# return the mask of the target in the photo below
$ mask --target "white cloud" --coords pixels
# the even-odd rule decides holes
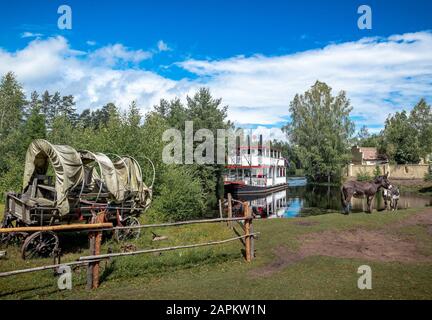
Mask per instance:
[[[72,50],[64,37],[60,36],[43,40],[33,40],[24,48],[16,52],[10,52],[0,49],[0,74],[4,74],[9,71],[14,71],[28,94],[34,90],[41,91],[48,90],[52,92],[59,91],[64,95],[71,94],[75,96],[79,109],[99,107],[108,102],[115,102],[120,108],[126,108],[132,100],[137,100],[143,109],[147,110],[157,103],[161,97],[173,98],[178,95],[182,95],[184,86],[189,87],[186,81],[175,81],[164,78],[155,73],[136,68],[117,68],[117,63],[121,64],[127,62],[137,63],[147,58],[147,54],[140,50],[133,51],[121,45],[114,45],[100,48],[89,53]]]
[[[88,40],[87,42],[86,40],[86,44],[90,46],[95,46],[97,44],[96,41]]]
[[[369,38],[354,42],[330,45],[322,49],[275,57],[268,57],[260,55],[249,57],[239,56],[228,59],[208,61],[202,60],[190,60],[179,63],[180,66],[208,80],[207,85],[211,87],[215,95],[224,97],[225,102],[234,107],[248,106],[244,112],[236,109],[230,109],[235,118],[257,123],[271,123],[283,120],[282,116],[288,116],[288,106],[295,94],[304,92],[317,80],[326,82],[336,91],[345,90],[351,99],[354,110],[353,114],[364,119],[365,124],[382,123],[389,112],[393,112],[401,107],[410,108],[421,96],[432,98],[432,32],[418,32],[409,34],[397,35],[386,38]]]
[[[173,50],[162,40],[159,40],[157,44],[158,50],[161,52],[165,51],[169,51]]]
[[[311,50],[288,55],[267,57],[262,55],[238,56],[220,60],[186,60],[176,64],[197,75],[196,79],[173,80],[140,68],[139,63],[157,53],[141,50],[133,50],[121,44],[108,45],[86,53],[73,50],[65,38],[34,39],[24,48],[15,52],[0,49],[0,75],[13,70],[28,92],[35,90],[41,91],[46,89],[74,95],[81,110],[90,107],[99,107],[111,101],[125,108],[135,99],[145,112],[162,98],[170,99],[178,96],[184,100],[186,93],[190,95],[201,86],[209,86],[214,96],[223,98],[224,104],[229,104],[229,118],[239,124],[273,124],[286,120],[289,115],[288,106],[295,94],[304,92],[317,80],[327,82],[335,91],[346,90],[354,108],[353,114],[358,124],[382,125],[388,113],[411,107],[422,96],[432,101],[432,32],[418,32],[382,38],[365,38],[358,41],[329,45],[323,49]]]
[[[267,141],[271,141],[275,140],[282,141],[287,141],[287,135],[279,128],[273,127],[269,128],[262,126],[258,126],[252,130],[252,135],[253,135],[257,136],[262,135],[264,140]]]
[[[140,50],[132,50],[118,43],[113,45],[109,45],[96,50],[90,55],[90,59],[92,59],[100,64],[108,66],[113,66],[119,63],[126,63],[130,62],[136,64],[144,60],[148,59],[152,57],[152,53],[150,52],[139,49]]]
[[[41,37],[44,35],[40,33],[24,32],[21,34],[21,38],[34,38],[32,37],[36,38]]]

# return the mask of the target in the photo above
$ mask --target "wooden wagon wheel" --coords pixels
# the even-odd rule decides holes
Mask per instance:
[[[24,232],[15,232],[11,233],[8,233],[2,234],[0,238],[0,242],[1,244],[5,244],[6,246],[13,245],[18,245],[18,246],[22,244],[24,240],[28,235],[28,233]]]
[[[141,228],[135,228],[133,229],[129,229],[115,230],[115,237],[117,241],[119,241],[130,240],[139,238],[139,237],[141,233]],[[140,224],[139,220],[135,217],[129,216],[122,222],[122,226],[139,226]]]
[[[15,232],[11,233],[4,233],[0,234],[0,244],[6,244],[6,246],[11,245],[21,245],[26,237],[27,237],[28,233],[24,232]],[[4,228],[12,228],[17,227],[19,226],[17,222],[15,222],[16,226],[13,225],[13,221],[12,221],[6,216],[5,216],[2,223],[1,227]]]
[[[48,231],[43,232],[39,231],[41,232],[36,232],[26,238],[23,245],[21,250],[21,254],[23,259],[27,259],[37,257],[46,257],[50,256],[58,249],[59,243],[59,238],[54,232]]]

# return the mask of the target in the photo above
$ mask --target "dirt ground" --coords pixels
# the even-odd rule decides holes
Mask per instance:
[[[426,227],[430,235],[432,235],[432,209],[429,208],[424,211],[409,217],[399,222],[388,225],[385,231],[368,230],[359,228],[345,231],[328,231],[312,233],[298,238],[300,245],[299,249],[295,251],[290,250],[283,246],[279,246],[273,250],[276,257],[275,261],[253,272],[255,276],[267,276],[301,260],[307,257],[314,256],[324,256],[344,258],[355,258],[373,261],[410,263],[417,262],[432,262],[432,257],[423,255],[418,251],[417,244],[413,240],[395,235],[392,231],[405,227],[418,225]]]

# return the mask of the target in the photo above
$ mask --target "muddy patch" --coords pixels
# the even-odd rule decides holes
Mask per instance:
[[[305,258],[300,252],[295,252],[290,250],[283,246],[279,246],[273,250],[275,257],[274,261],[269,264],[265,266],[251,271],[251,275],[263,277],[268,276],[276,272],[283,270],[287,266],[291,264],[295,263]]]
[[[430,261],[429,257],[419,254],[415,243],[406,239],[402,239],[394,235],[382,233],[382,232],[359,229],[339,232],[329,231],[311,234],[302,239],[300,250],[303,256],[310,256],[317,255],[346,258],[356,258],[374,261],[379,261],[388,262],[392,261],[405,262],[419,262]]]
[[[415,262],[432,262],[432,257],[423,255],[418,250],[415,241],[382,231],[375,230],[358,229],[342,231],[326,231],[307,234],[299,237],[298,239],[300,246],[296,251],[290,250],[283,246],[279,246],[273,251],[275,258],[273,262],[261,268],[253,270],[253,274],[257,276],[266,276],[278,271],[305,258],[312,256],[323,256],[345,258],[353,258],[373,261],[410,263]],[[425,226],[431,236],[432,234],[432,210],[429,208],[418,214],[412,215],[401,221],[387,225],[387,230],[396,230],[403,227],[415,225]],[[294,224],[306,226],[316,224],[316,222],[308,221],[298,221]]]
[[[378,231],[374,231],[361,229],[355,229],[346,231],[327,231],[306,235],[299,238],[301,244],[299,249],[295,251],[290,250],[285,247],[281,246],[274,250],[275,261],[259,269],[253,270],[252,274],[256,276],[267,276],[282,270],[286,267],[310,256],[323,256],[345,258],[355,258],[373,261],[392,262],[423,262],[432,261],[431,257],[425,256],[419,253],[415,242],[400,238],[394,235],[383,233]]]
[[[424,212],[410,216],[402,221],[389,225],[390,228],[398,228],[415,225],[420,225],[432,227],[432,210],[428,209],[424,211]]]

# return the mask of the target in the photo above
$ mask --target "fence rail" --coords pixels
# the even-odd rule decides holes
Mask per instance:
[[[185,245],[170,247],[150,249],[140,250],[128,252],[123,252],[107,254],[93,255],[80,257],[77,261],[84,261],[88,262],[107,259],[114,257],[126,256],[130,256],[140,254],[159,252],[169,251],[181,249],[193,248],[206,246],[210,246],[222,244],[241,239],[244,239],[251,236],[255,236],[260,233],[250,233],[249,235],[245,235],[231,238],[222,240],[196,244]]]
[[[75,232],[89,232],[90,244],[90,256],[83,256],[74,261],[30,268],[10,271],[0,273],[0,277],[5,277],[27,273],[59,268],[61,266],[87,265],[87,289],[99,287],[99,262],[106,259],[117,257],[129,256],[157,252],[171,251],[176,250],[218,245],[238,240],[241,240],[245,247],[245,258],[248,263],[254,258],[254,237],[260,233],[254,233],[252,224],[253,218],[247,202],[243,203],[243,210],[244,216],[240,217],[232,217],[232,204],[235,200],[232,199],[231,195],[228,195],[228,218],[222,218],[222,209],[220,218],[183,221],[168,223],[150,224],[135,226],[113,227],[106,227],[103,225],[104,215],[102,214],[93,217],[91,224],[87,225],[88,229],[74,228]],[[212,223],[218,222],[227,222],[229,227],[232,229],[232,222],[236,222],[241,223],[244,234],[232,238],[201,243],[160,248],[139,250],[128,252],[119,252],[115,253],[101,254],[100,250],[102,238],[102,231],[111,231],[128,229],[149,228],[156,228],[195,224]],[[1,229],[0,232],[8,232]],[[45,228],[43,227],[34,227],[37,228]],[[30,231],[38,231],[33,229]]]

